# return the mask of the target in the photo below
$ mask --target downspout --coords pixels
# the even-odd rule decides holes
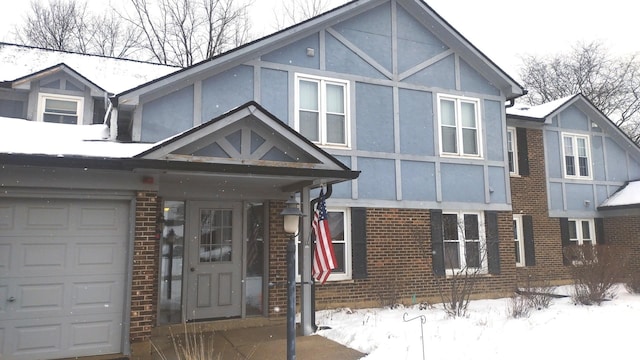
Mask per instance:
[[[312,332],[316,332],[318,328],[316,324],[315,313],[316,313],[315,290],[315,282],[312,275],[311,278],[311,322]],[[327,189],[325,195],[324,193],[325,200],[331,197],[332,193],[332,184],[327,184]],[[319,200],[319,197],[311,200],[311,206],[312,212],[315,212],[315,207]],[[311,261],[313,261],[314,256],[315,242],[311,247]],[[313,222],[313,216],[312,219]]]

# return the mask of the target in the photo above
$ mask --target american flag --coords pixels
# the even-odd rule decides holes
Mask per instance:
[[[313,263],[313,275],[314,279],[322,284],[325,283],[331,272],[331,270],[336,268],[336,259],[333,246],[328,222],[324,191],[321,190],[319,198],[314,215],[312,226],[315,235],[316,241]]]

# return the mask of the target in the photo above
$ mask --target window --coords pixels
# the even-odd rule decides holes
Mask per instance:
[[[525,266],[525,248],[523,230],[523,221],[521,215],[513,215],[513,222],[514,240],[515,250],[516,266],[520,267]]]
[[[438,115],[440,131],[440,150],[442,155],[481,157],[479,105],[479,101],[475,99],[459,97],[438,95]]]
[[[331,273],[327,281],[351,280],[351,271],[351,246],[350,231],[351,227],[350,222],[350,213],[349,209],[333,209],[327,208],[327,212],[334,251],[337,262],[337,267]],[[297,267],[298,281],[301,272],[299,265],[302,262],[301,245],[298,241],[296,260],[298,260],[296,265]]]
[[[569,239],[573,245],[595,245],[595,240],[594,236],[595,232],[594,228],[595,228],[593,219],[569,219],[568,223],[569,227]]]
[[[295,128],[303,135],[310,140],[320,145],[341,146],[349,146],[349,122],[348,109],[349,89],[348,82],[340,80],[301,75],[296,75],[296,115]]]
[[[563,141],[564,163],[564,169],[565,177],[570,178],[580,178],[589,179],[591,178],[590,165],[590,153],[589,138],[588,136],[572,134],[563,134],[562,137]]]
[[[45,122],[67,124],[82,124],[83,102],[83,98],[79,97],[61,95],[47,94],[39,94],[38,121]]]
[[[443,212],[442,216],[444,255],[444,260],[445,268],[449,273],[453,270],[487,268],[487,261],[484,230],[481,213],[461,212]]]
[[[507,148],[508,160],[509,172],[512,176],[518,174],[518,161],[517,144],[516,129],[512,127],[507,127]]]

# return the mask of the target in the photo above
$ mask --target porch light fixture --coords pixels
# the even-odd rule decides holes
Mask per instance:
[[[295,276],[296,278],[295,267],[295,236],[297,236],[299,229],[299,223],[300,219],[303,215],[299,208],[299,204],[292,193],[281,214],[284,218],[284,231],[290,236],[287,245],[287,326],[287,360],[296,360],[295,349],[295,335],[296,337],[295,320],[296,290]]]

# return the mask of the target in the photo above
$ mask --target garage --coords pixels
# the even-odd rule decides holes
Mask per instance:
[[[46,195],[36,198],[0,198],[0,359],[23,359],[60,358],[102,354],[119,353],[123,351],[127,278],[130,200],[85,199],[61,199]]]

